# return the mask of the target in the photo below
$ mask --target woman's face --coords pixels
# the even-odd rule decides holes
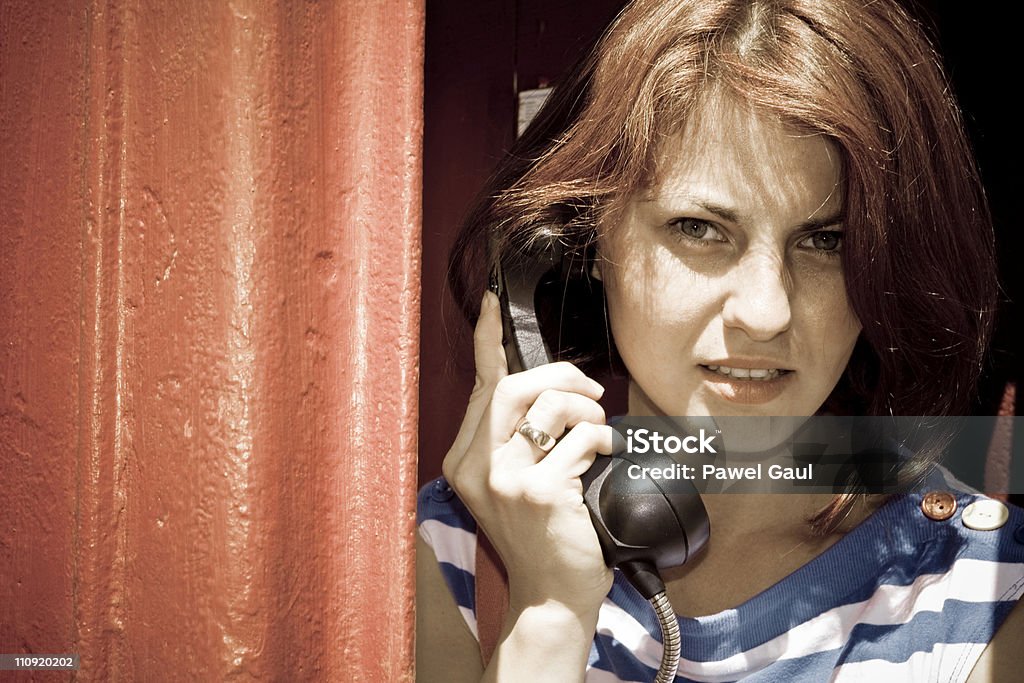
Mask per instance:
[[[612,335],[631,376],[630,414],[713,415],[808,416],[818,411],[844,371],[862,326],[848,304],[840,260],[843,204],[840,161],[835,148],[822,136],[804,135],[720,97],[680,135],[663,143],[656,160],[655,186],[628,199],[616,225],[607,226],[599,242],[600,274],[606,288]]]

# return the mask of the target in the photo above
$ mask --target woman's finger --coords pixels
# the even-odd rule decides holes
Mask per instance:
[[[546,390],[579,394],[595,403],[603,395],[604,389],[600,384],[590,378],[569,362],[556,362],[504,377],[498,382],[481,426],[490,429],[493,445],[498,445],[512,437],[520,420]]]
[[[525,416],[517,425],[513,439],[519,439],[529,447],[528,452],[533,462],[540,461],[553,447],[555,442],[569,429],[581,422],[601,424],[606,420],[603,408],[593,399],[578,393],[553,390],[545,390],[537,398],[527,411]]]
[[[573,427],[558,443],[546,457],[535,465],[537,471],[550,470],[549,476],[578,477],[585,473],[593,462],[597,454],[610,455],[613,449],[613,428],[608,425],[589,422],[580,422]]]
[[[478,385],[492,389],[500,380],[508,374],[507,361],[502,343],[503,333],[499,299],[493,292],[486,291],[482,300],[480,314],[474,332],[474,353],[476,374],[475,391]]]
[[[501,379],[508,374],[502,339],[503,335],[499,300],[496,295],[487,290],[484,295],[481,305],[480,314],[474,332],[475,384],[462,423],[449,455],[459,458],[464,454],[478,429],[482,415],[486,410],[495,387]]]

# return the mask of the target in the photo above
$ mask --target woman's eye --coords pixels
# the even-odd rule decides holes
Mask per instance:
[[[824,252],[839,252],[842,241],[842,232],[838,231],[820,231],[811,234],[801,240],[798,244],[798,246]]]
[[[725,239],[716,227],[709,222],[691,218],[678,218],[668,223],[679,233],[694,240],[705,241],[725,241]]]

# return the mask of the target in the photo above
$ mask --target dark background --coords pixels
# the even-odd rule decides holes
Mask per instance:
[[[473,381],[471,329],[455,307],[445,283],[447,256],[459,224],[471,201],[515,136],[517,92],[555,81],[626,3],[619,0],[437,0],[427,3],[426,33],[423,234],[423,274],[420,415],[420,480],[426,481],[440,474],[440,464],[457,431]],[[1016,192],[1022,185],[1017,107],[1011,104],[1021,81],[1017,9],[978,10],[983,3],[937,1],[914,4],[909,8],[922,19],[942,53],[974,144],[995,220],[1003,287],[1002,309],[989,371],[983,381],[976,413],[995,414],[1006,381],[1019,378],[1021,338],[1016,325],[1022,289],[1018,254],[1022,242],[1016,222]],[[622,391],[612,388],[608,414],[622,411]],[[1017,464],[1014,490],[1024,490],[1024,466]]]

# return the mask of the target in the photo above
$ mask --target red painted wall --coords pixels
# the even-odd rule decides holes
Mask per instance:
[[[48,3],[12,0],[0,5],[0,568],[0,653],[79,653],[83,680],[412,680],[412,550],[417,438],[423,0],[323,3],[131,1]]]

